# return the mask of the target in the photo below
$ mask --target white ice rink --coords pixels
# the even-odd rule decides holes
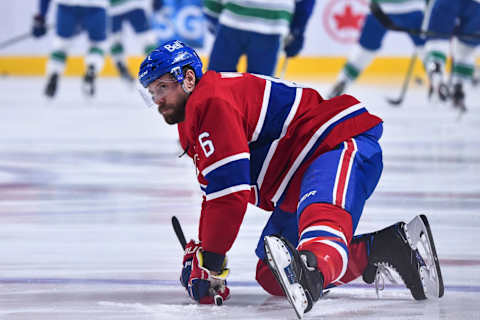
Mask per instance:
[[[178,281],[181,266],[182,252],[170,225],[171,215],[177,215],[188,237],[195,237],[200,201],[200,191],[195,181],[192,163],[187,157],[177,158],[176,129],[166,125],[155,110],[145,108],[133,90],[129,90],[117,79],[100,79],[97,98],[88,101],[80,95],[80,78],[63,78],[57,99],[49,102],[42,98],[44,78],[0,78],[0,319],[36,320],[149,319],[296,319],[295,314],[285,299],[269,297],[254,281],[256,259],[254,248],[268,215],[252,207],[248,210],[238,238],[229,254],[231,298],[221,307],[196,305],[187,297]],[[304,319],[480,319],[480,91],[478,87],[468,97],[469,112],[461,119],[447,106],[426,103],[425,87],[412,87],[402,108],[392,108],[385,101],[385,96],[396,97],[400,86],[355,85],[350,91],[366,104],[367,108],[384,119],[384,135],[381,141],[384,151],[384,172],[376,192],[367,203],[357,233],[372,231],[425,212],[429,217],[445,281],[445,296],[437,301],[415,302],[403,285],[387,286],[378,300],[374,288],[358,280],[350,285],[334,289],[306,315]],[[325,94],[328,84],[311,84]]]

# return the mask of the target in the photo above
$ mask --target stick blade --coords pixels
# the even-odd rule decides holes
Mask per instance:
[[[387,102],[392,106],[396,107],[400,107],[403,101],[403,99],[402,98],[394,99],[390,98],[386,98]]]

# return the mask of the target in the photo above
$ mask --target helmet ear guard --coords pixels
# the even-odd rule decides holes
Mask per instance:
[[[198,55],[195,50],[189,47],[179,40],[171,40],[158,47],[154,50],[145,58],[140,67],[138,78],[143,87],[146,88],[151,83],[166,73],[170,73],[179,83],[183,82],[184,78],[182,70],[183,66],[190,66],[193,70],[197,79],[200,79],[203,74],[202,69],[202,63]]]

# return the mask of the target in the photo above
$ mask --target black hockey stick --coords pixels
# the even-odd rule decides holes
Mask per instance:
[[[418,53],[417,54],[417,50],[415,50],[410,59],[408,69],[404,79],[399,97],[395,99],[391,98],[387,98],[388,103],[389,103],[393,106],[400,106],[404,99],[405,98],[408,87],[414,68]]]
[[[0,50],[1,50],[17,43],[30,38],[34,36],[33,35],[32,32],[26,32],[26,33],[19,35],[13,37],[4,41],[0,42]],[[50,27],[49,25],[48,25],[47,24],[46,28],[47,32]]]
[[[424,31],[420,29],[409,28],[396,25],[384,11],[383,11],[378,3],[374,1],[371,1],[370,6],[370,11],[386,29],[397,31],[405,32],[414,35],[425,37],[431,37],[450,38],[451,36],[455,36],[463,39],[472,40],[476,40],[480,39],[480,33],[466,34],[458,34],[443,33],[428,31]]]
[[[174,216],[172,216],[171,220],[174,231],[181,245],[184,251],[187,243],[182,229],[178,219]]]
[[[185,250],[185,249],[187,242],[179,221],[176,217],[177,216],[172,216],[171,220],[174,231],[183,249]],[[222,305],[223,303],[223,297],[219,295],[214,295],[214,303],[218,306]]]
[[[415,64],[418,54],[418,50],[416,47],[410,59],[409,64],[406,75],[405,75],[400,94],[398,98],[396,99],[387,98],[387,101],[393,106],[399,106],[403,101],[406,95],[409,83],[412,76]],[[429,0],[424,13],[421,26],[421,30],[423,31],[427,30],[429,24],[432,11],[435,0]]]
[[[30,32],[22,34],[21,34],[6,40],[2,42],[0,42],[0,50],[24,40],[32,37],[32,33]]]

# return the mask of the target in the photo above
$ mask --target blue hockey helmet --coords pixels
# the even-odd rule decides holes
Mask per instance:
[[[184,79],[182,71],[182,67],[189,65],[193,68],[195,75],[198,80],[202,75],[202,63],[198,55],[194,50],[178,40],[171,40],[159,46],[148,55],[141,64],[138,76],[140,82],[145,89],[147,86],[158,78],[167,73],[171,73],[179,83],[182,83]]]

